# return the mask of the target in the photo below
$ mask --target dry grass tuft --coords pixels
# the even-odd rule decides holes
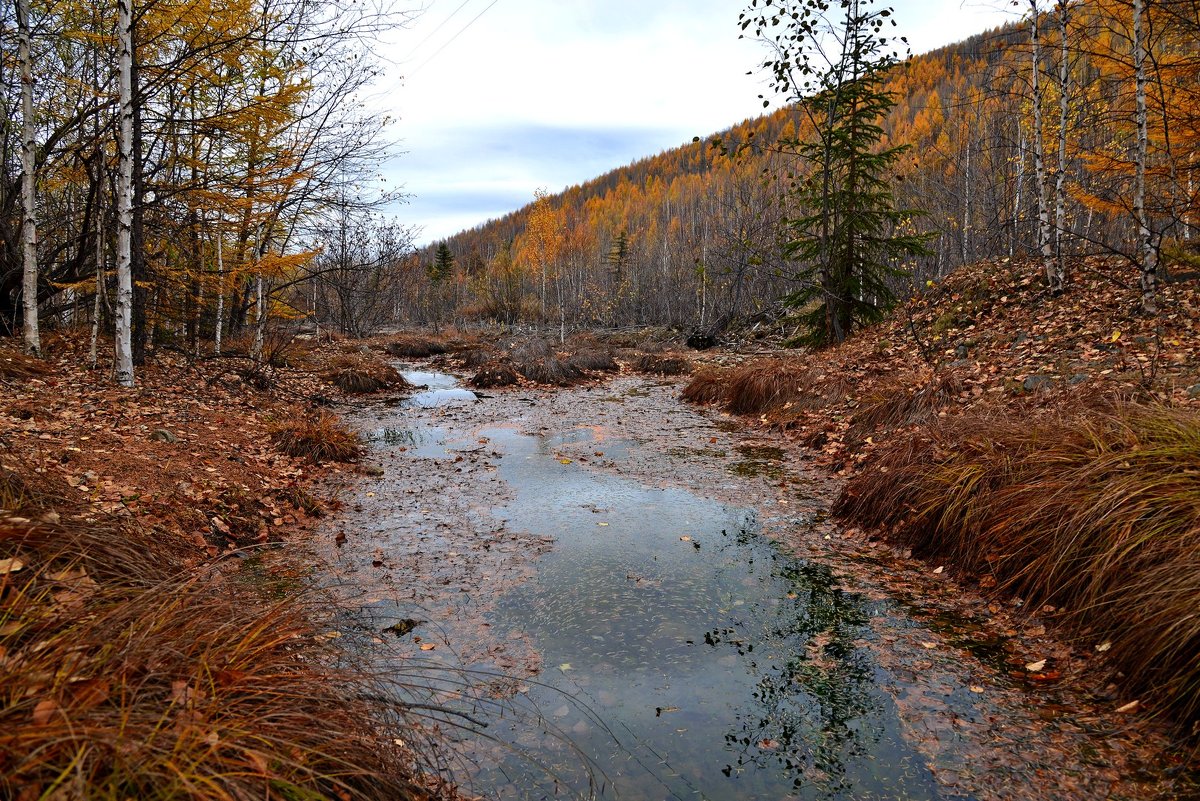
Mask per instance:
[[[52,366],[43,360],[23,353],[15,348],[4,348],[3,352],[0,352],[0,378],[7,379],[26,379],[43,377],[50,374],[53,370]]]
[[[472,388],[485,389],[518,385],[521,380],[521,376],[511,362],[505,359],[498,359],[482,367],[468,382]]]
[[[588,379],[581,369],[554,356],[540,358],[524,357],[515,357],[513,363],[516,370],[528,380],[534,383],[562,387],[570,386],[582,383]]]
[[[952,404],[964,390],[962,377],[952,372],[938,372],[914,389],[910,386],[890,386],[867,397],[865,408],[854,415],[850,431],[851,438],[860,439],[880,430],[926,423],[940,410]]]
[[[398,358],[425,358],[446,353],[448,349],[445,342],[439,337],[414,334],[401,334],[393,337],[384,344],[384,350],[389,354]]]
[[[339,358],[333,362],[332,367],[325,375],[325,379],[347,394],[365,394],[377,392],[384,389],[398,389],[405,390],[413,388],[394,367],[373,359],[361,356]]]
[[[464,351],[459,359],[463,367],[467,369],[478,369],[498,358],[498,354],[493,350],[481,348]]]
[[[619,370],[619,366],[609,351],[597,349],[585,349],[575,353],[566,360],[569,366],[582,370],[596,372],[615,372]]]
[[[768,359],[754,361],[731,370],[727,375],[724,396],[725,408],[732,413],[758,415],[789,403],[798,403],[813,388],[814,380],[810,370],[793,360],[779,359]]]
[[[1027,412],[976,412],[935,422],[925,437],[899,439],[870,461],[846,487],[834,508],[837,515],[886,530],[919,553],[944,558],[1025,599],[1027,608],[1057,607],[1059,621],[1081,637],[1085,649],[1110,641],[1109,659],[1130,697],[1152,698],[1186,725],[1200,725],[1200,523],[1200,412],[1126,404],[1109,411]]]
[[[410,759],[391,743],[401,734],[398,715],[385,716],[367,700],[367,681],[340,666],[301,600],[267,601],[235,576],[185,573],[183,559],[160,540],[129,531],[25,523],[0,518],[0,654],[0,798],[175,799],[411,799],[423,796],[405,777],[414,775]]]
[[[335,415],[322,411],[316,414],[280,423],[272,427],[270,431],[273,440],[281,451],[291,456],[309,459],[314,462],[328,461],[347,462],[356,460],[362,456],[364,450],[358,435],[344,426]]]
[[[698,404],[712,404],[724,401],[727,371],[709,368],[695,374],[682,393],[682,401]]]
[[[635,360],[631,368],[637,372],[666,376],[677,376],[690,374],[692,368],[691,362],[685,357],[676,354],[664,353],[645,353]]]
[[[524,361],[528,362],[552,357],[556,354],[550,342],[544,339],[533,338],[518,345],[512,349],[513,360],[519,362]]]

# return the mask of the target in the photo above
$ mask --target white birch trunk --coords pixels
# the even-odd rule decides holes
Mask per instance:
[[[1035,189],[1037,196],[1038,222],[1038,246],[1042,256],[1043,266],[1051,292],[1062,291],[1057,281],[1052,246],[1048,205],[1046,195],[1046,169],[1044,151],[1044,134],[1041,105],[1040,80],[1040,56],[1039,13],[1037,0],[1030,0],[1031,13],[1032,99],[1034,117],[1033,146],[1035,169]]]
[[[1023,126],[1018,125],[1019,136],[1018,141],[1018,155],[1016,179],[1013,208],[1013,233],[1009,241],[1009,258],[1015,257],[1015,240],[1021,218],[1022,189],[1025,176],[1025,154],[1026,146]]]
[[[214,342],[214,351],[218,356],[221,352],[224,321],[224,311],[225,289],[223,255],[223,235],[222,226],[218,224],[216,232],[217,303]]]
[[[1069,104],[1068,34],[1069,12],[1069,0],[1059,0],[1059,13],[1058,17],[1060,38],[1058,161],[1055,184],[1055,220],[1054,241],[1055,263],[1051,291],[1056,294],[1063,291],[1066,281],[1065,256],[1063,242],[1065,231],[1065,190],[1067,131]]]
[[[95,369],[98,362],[98,342],[102,305],[102,296],[104,289],[103,246],[101,215],[97,209],[96,228],[96,247],[95,251],[96,267],[96,288],[93,306],[93,315],[91,327],[89,347],[89,367]]]
[[[35,124],[33,116],[33,83],[31,57],[31,42],[28,0],[17,0],[16,9],[18,36],[18,56],[21,87],[21,216],[23,325],[24,347],[28,353],[41,356],[41,346],[39,329],[37,288],[38,281],[36,219],[35,156]]]
[[[971,165],[971,138],[967,136],[964,175],[964,197],[961,239],[962,261],[964,265],[969,262],[970,240],[970,219],[971,185],[970,169]]]
[[[118,140],[119,162],[117,186],[117,246],[116,263],[117,279],[115,325],[115,377],[120,385],[130,387],[134,386],[134,371],[132,347],[132,316],[133,294],[132,278],[133,166],[132,142],[133,138],[132,36],[132,0],[118,0],[119,22],[119,95],[120,99]]]
[[[266,315],[266,304],[262,274],[258,273],[255,277],[256,311],[255,335],[251,351],[251,359],[256,362],[261,362],[264,348]]]
[[[1157,253],[1155,238],[1151,228],[1145,206],[1146,174],[1148,147],[1148,125],[1146,95],[1146,75],[1145,64],[1147,49],[1142,30],[1144,7],[1143,0],[1133,0],[1133,44],[1136,80],[1136,113],[1137,139],[1135,159],[1135,181],[1134,214],[1138,228],[1138,237],[1141,254],[1140,272],[1143,312],[1154,315],[1157,311]]]

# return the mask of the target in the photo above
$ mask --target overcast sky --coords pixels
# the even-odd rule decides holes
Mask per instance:
[[[399,120],[392,130],[405,154],[386,165],[387,183],[412,195],[394,214],[404,223],[422,227],[421,242],[430,242],[502,215],[531,201],[537,187],[556,192],[643,157],[704,137],[764,112],[758,94],[766,92],[762,74],[755,69],[765,53],[760,44],[738,39],[741,0],[427,0],[423,11],[410,26],[391,35],[384,54],[394,63],[375,103]],[[897,21],[917,54],[958,40],[1015,18],[1003,0],[895,0]]]

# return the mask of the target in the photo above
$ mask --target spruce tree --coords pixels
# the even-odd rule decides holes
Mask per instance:
[[[770,72],[772,90],[801,105],[810,118],[811,137],[779,143],[799,160],[798,178],[790,185],[785,199],[791,212],[784,217],[785,254],[795,265],[793,276],[800,286],[784,300],[802,311],[810,332],[802,339],[817,345],[842,342],[856,327],[876,321],[895,303],[894,280],[907,274],[904,261],[926,253],[927,236],[903,230],[918,212],[897,209],[891,187],[897,163],[907,146],[881,147],[883,132],[880,122],[896,102],[883,83],[888,72],[899,63],[892,38],[883,32],[893,13],[890,8],[873,8],[873,0],[800,0],[760,4],[755,0],[741,18],[742,30],[750,29],[773,45],[776,55],[762,65]]]

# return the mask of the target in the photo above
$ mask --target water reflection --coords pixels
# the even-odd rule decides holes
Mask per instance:
[[[604,774],[600,796],[640,799],[880,799],[937,797],[929,772],[901,736],[892,700],[879,686],[890,679],[874,666],[867,648],[869,616],[888,611],[838,587],[828,569],[788,558],[758,534],[755,514],[680,491],[649,488],[626,479],[592,473],[554,458],[546,441],[504,430],[486,432],[504,453],[499,473],[515,490],[515,500],[495,513],[510,526],[557,538],[556,550],[539,561],[537,578],[504,597],[494,618],[498,628],[531,634],[543,658],[542,686],[532,685],[521,701],[549,724],[544,730],[519,720],[497,720],[489,734],[516,744],[553,769],[556,781],[499,751],[494,766],[477,776],[477,789],[506,798],[550,798],[567,786],[586,787],[577,758],[546,732],[552,727],[567,734]]]

